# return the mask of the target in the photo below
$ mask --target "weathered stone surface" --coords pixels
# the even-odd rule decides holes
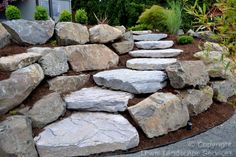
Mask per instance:
[[[86,75],[82,74],[81,75],[75,76],[59,76],[55,78],[48,81],[48,82],[50,89],[51,90],[60,93],[65,93],[75,91],[82,87],[89,81],[90,75]]]
[[[162,58],[140,58],[136,59],[131,59],[127,61],[126,66],[129,68],[139,70],[164,70],[169,66],[176,63],[177,61],[177,59],[173,58],[164,59]]]
[[[123,41],[121,42],[113,43],[112,45],[114,49],[115,49],[118,54],[123,54],[127,53],[132,50],[133,50],[134,46],[134,42],[132,41]]]
[[[131,31],[127,32],[122,35],[122,41],[129,41],[134,42],[133,35]]]
[[[34,47],[27,49],[27,53],[32,53],[41,54],[39,55],[44,56],[52,51],[53,48],[47,47]]]
[[[77,23],[67,22],[59,22],[58,24],[57,22],[56,28],[55,26],[57,41],[58,45],[66,46],[69,45],[84,44],[88,42],[89,42],[89,33],[87,27]]]
[[[67,57],[65,51],[61,50],[62,51],[57,51],[52,49],[49,53],[39,59],[39,63],[42,67],[44,71],[44,74],[48,76],[57,76],[66,72],[69,70],[69,66],[67,62]]]
[[[123,25],[121,26],[115,26],[115,28],[119,29],[122,33],[123,35],[126,31],[126,29]]]
[[[92,111],[99,111],[114,112],[118,112],[125,111],[127,107],[129,99],[133,99],[133,95],[125,92],[115,91],[100,88],[96,87],[91,87],[93,88],[84,88],[78,91],[72,93],[66,96],[64,99],[67,105],[68,110],[69,109],[81,110]]]
[[[38,44],[43,44],[45,43],[53,36],[55,23],[53,20],[41,21],[31,21],[20,19],[21,20],[16,20],[6,21],[2,22],[3,25],[8,31],[11,35],[15,42],[16,42],[19,44],[24,44],[22,45],[29,44],[35,45]]]
[[[220,102],[227,102],[228,98],[229,98],[235,95],[236,85],[236,81],[234,80],[227,80],[223,81],[218,81],[212,82],[212,87],[214,91],[214,99]]]
[[[9,44],[10,42],[11,36],[7,31],[2,25],[0,22],[0,48],[2,48]]]
[[[208,64],[206,65],[208,73],[211,78],[216,78],[229,79],[234,77],[230,66],[227,70],[226,68],[226,64],[221,62],[217,62],[219,63],[214,63]]]
[[[165,73],[161,71],[140,71],[125,69],[119,69],[115,70],[111,70],[97,73],[97,74],[93,76],[95,83],[100,86],[104,86],[112,89],[125,91],[136,94],[149,93],[153,93],[166,86],[166,82],[164,81],[168,78],[167,77]]]
[[[117,66],[119,60],[119,56],[116,54],[114,52],[104,45],[94,44],[90,44],[92,45],[85,45],[67,46],[66,48],[66,52],[69,59],[69,63],[71,64],[73,70],[77,72],[93,70],[98,70],[109,69],[109,68]]]
[[[135,42],[135,44],[138,48],[143,49],[148,49],[146,50],[153,49],[164,49],[172,47],[174,44],[174,42],[172,41],[141,41],[139,42]]]
[[[27,67],[18,70],[13,72],[10,77],[10,78],[6,80],[0,81],[0,115],[5,113],[12,109],[18,105],[20,105],[38,85],[43,79],[44,78],[44,74],[42,69],[38,64],[34,64]]]
[[[166,69],[168,76],[169,77],[171,86],[178,89],[183,88],[186,86],[194,86],[194,87],[198,85],[206,85],[209,81],[209,76],[206,67],[202,61],[179,61],[179,62],[173,65],[168,66]]]
[[[144,30],[142,31],[132,31],[133,34],[137,35],[141,35],[153,33],[152,32],[151,30]]]
[[[135,41],[159,41],[159,40],[167,38],[168,35],[166,34],[145,34],[143,35],[134,35],[133,37]]]
[[[38,157],[37,152],[35,148],[33,139],[32,134],[31,121],[27,118],[24,116],[13,116],[9,117],[4,121],[0,123],[0,147],[1,157]]]
[[[183,50],[177,49],[163,49],[159,50],[140,50],[130,51],[129,54],[130,55],[133,57],[137,57],[150,58],[164,58],[175,57],[179,55],[183,52]]]
[[[204,45],[204,49],[208,51],[220,51],[224,53],[228,53],[229,49],[225,46],[221,46],[220,44],[211,42],[205,42]]]
[[[207,86],[203,87],[202,86],[199,90],[195,89],[190,89],[186,91],[182,92],[181,91],[180,97],[181,95],[183,105],[185,105],[189,108],[188,109],[190,116],[194,116],[199,114],[205,111],[212,105],[213,101],[213,90],[211,87]]]
[[[203,50],[205,51],[201,51],[194,54],[194,58],[195,57],[203,61],[205,61],[203,62],[207,64],[212,63],[217,63],[221,62],[222,58],[222,54],[223,55],[225,56],[224,52],[220,51],[211,51]],[[224,58],[225,61],[230,61],[231,63],[231,60],[229,58],[225,57]]]
[[[179,29],[177,33],[178,36],[183,35],[185,34],[183,29]]]
[[[110,26],[106,24],[101,24],[97,25],[89,29],[90,37],[90,42],[95,43],[106,43],[114,41],[116,39],[120,38],[122,36],[122,32],[118,29],[114,27]]]
[[[21,53],[23,54],[18,54],[10,56],[5,57],[1,57],[0,60],[0,70],[7,71],[13,71],[27,66],[36,62],[41,56],[40,54],[32,53]]]
[[[95,113],[85,113],[77,113],[63,120],[45,127],[43,132],[39,134],[39,136],[35,138],[36,145],[40,156],[45,157],[60,157],[65,156],[69,157],[76,156],[86,156],[97,153],[119,150],[126,150],[135,147],[139,144],[139,136],[137,131],[125,118],[120,115],[111,114],[105,113]]]
[[[50,123],[56,120],[62,115],[65,113],[66,109],[66,105],[64,101],[62,99],[59,93],[52,93],[42,98],[33,105],[32,109],[29,110],[28,115],[31,118],[33,127],[37,128],[41,128]]]
[[[131,115],[135,121],[142,129],[149,139],[150,138],[157,137],[168,133],[168,132],[177,130],[182,127],[186,126],[189,119],[189,115],[187,106],[182,104],[180,99],[176,96],[171,93],[156,93],[134,106],[128,108],[128,110]]]

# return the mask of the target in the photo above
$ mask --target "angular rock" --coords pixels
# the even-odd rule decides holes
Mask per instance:
[[[21,104],[29,95],[38,85],[43,79],[44,78],[44,74],[42,69],[38,64],[34,64],[27,67],[18,70],[13,72],[10,77],[10,78],[6,80],[0,81],[0,115],[5,113],[17,106]]]
[[[129,41],[134,42],[133,35],[131,31],[127,32],[122,35],[122,41]]]
[[[58,24],[57,22],[56,28],[55,26],[57,41],[58,45],[66,46],[69,45],[85,44],[85,43],[89,42],[89,33],[87,27],[77,23],[67,22],[59,22]]]
[[[34,53],[38,54],[42,56],[44,56],[52,51],[53,48],[47,47],[34,47],[27,49],[27,53]]]
[[[132,31],[133,34],[137,35],[141,35],[153,33],[152,32],[151,30],[144,30],[142,31]]]
[[[190,116],[194,116],[199,114],[205,111],[212,105],[213,101],[213,90],[211,87],[207,86],[203,87],[202,86],[199,90],[195,89],[190,89],[184,92],[181,92],[182,102],[184,106],[185,104],[188,108],[188,109]]]
[[[204,45],[204,49],[208,51],[219,51],[224,53],[228,53],[229,49],[225,46],[221,46],[220,44],[211,42],[205,42]]]
[[[129,54],[130,55],[133,57],[137,57],[150,58],[164,58],[175,57],[179,55],[183,52],[183,50],[177,49],[163,49],[159,50],[140,50],[130,51]]]
[[[171,86],[178,89],[185,88],[183,87],[190,86],[205,85],[209,82],[209,76],[206,67],[202,61],[179,61],[178,63],[168,66],[166,69],[170,82]]]
[[[121,42],[113,43],[112,45],[114,49],[115,49],[118,54],[123,54],[127,53],[132,50],[133,50],[134,46],[134,42],[132,41],[123,41]]]
[[[33,105],[32,109],[29,110],[28,115],[31,118],[33,127],[36,128],[41,128],[50,123],[56,120],[65,113],[66,109],[66,105],[64,101],[62,99],[59,93],[52,93],[46,96],[45,96],[38,101]]]
[[[135,41],[159,41],[159,40],[167,38],[168,35],[166,34],[145,34],[143,35],[134,35],[133,37]]]
[[[18,54],[10,56],[5,57],[1,57],[0,60],[0,70],[7,71],[13,71],[27,66],[36,62],[41,56],[40,54],[32,53],[21,53],[23,54]]]
[[[132,117],[135,121],[142,129],[148,138],[151,138],[160,136],[168,133],[169,132],[177,130],[182,127],[186,126],[189,119],[189,115],[187,106],[182,104],[180,99],[176,96],[171,93],[156,93],[134,106],[129,107],[128,110]]]
[[[89,45],[85,45],[67,46],[66,48],[66,52],[69,59],[69,62],[72,67],[73,70],[77,72],[93,70],[98,70],[109,69],[109,68],[117,66],[117,65],[119,61],[119,56],[116,54],[114,52],[104,45],[95,44],[91,44]]]
[[[53,36],[55,23],[53,20],[41,21],[31,21],[20,19],[21,20],[16,20],[6,21],[2,22],[3,25],[8,31],[11,35],[14,41],[18,43],[19,44],[27,45],[30,44],[34,45],[39,44],[43,44],[45,43]]]
[[[226,80],[224,81],[218,81],[212,82],[212,87],[214,91],[214,99],[220,102],[223,102],[225,103],[229,100],[227,99],[235,95],[236,85],[236,81],[234,80]]]
[[[97,111],[116,112],[121,112],[126,110],[128,103],[129,99],[133,99],[133,95],[125,92],[115,91],[94,87],[91,88],[84,88],[78,91],[72,93],[66,96],[64,99],[67,105],[68,110],[69,109],[81,110],[92,111]]]
[[[136,59],[131,59],[127,61],[126,66],[129,68],[139,70],[164,70],[169,66],[176,63],[177,61],[177,59],[173,58],[164,59],[162,58],[140,58]]]
[[[138,47],[136,48],[144,49],[148,49],[146,50],[153,49],[164,49],[172,47],[174,44],[174,42],[172,41],[142,41],[138,42],[135,42],[135,45]]]
[[[38,157],[36,149],[34,145],[34,141],[32,135],[31,121],[27,118],[24,116],[12,116],[10,117],[9,117],[4,121],[0,123],[0,148],[1,156],[4,157]]]
[[[38,63],[42,66],[45,75],[53,77],[53,76],[57,76],[66,72],[69,70],[69,66],[67,62],[67,57],[65,51],[61,50],[62,51],[57,51],[52,49],[49,53],[39,59]]]
[[[178,36],[183,35],[185,34],[183,29],[179,29],[177,33]]]
[[[140,71],[125,69],[119,69],[115,70],[112,70],[100,72],[93,76],[93,78],[97,85],[102,86],[103,86],[116,90],[120,90],[135,94],[152,93],[153,93],[161,89],[166,86],[166,82],[164,81],[168,78],[167,77],[165,73],[161,71]]]
[[[118,29],[114,27],[110,26],[106,24],[101,24],[97,25],[89,29],[90,37],[90,42],[95,43],[106,43],[114,41],[116,39],[120,38],[122,36],[122,32]]]
[[[221,62],[222,58],[222,54],[223,55],[225,56],[226,54],[224,52],[220,51],[209,51],[203,50],[205,51],[201,51],[194,54],[194,58],[195,57],[203,61],[205,61],[203,62],[207,64],[212,63],[217,63]],[[229,58],[225,57],[224,56],[224,61],[228,61],[232,62]]]
[[[122,33],[123,35],[126,31],[126,29],[123,25],[121,26],[115,26],[115,28],[119,29]]]
[[[11,41],[10,42],[11,36],[7,31],[2,25],[0,22],[0,49],[4,47],[10,43]]]
[[[45,127],[43,132],[38,135],[35,139],[36,144],[39,155],[45,157],[59,157],[66,156],[70,157],[75,156],[87,156],[92,154],[112,151],[119,150],[126,150],[135,147],[139,144],[139,136],[137,131],[125,118],[120,115],[111,114],[105,113],[97,113],[84,112],[74,114],[67,118],[63,120]]]
[[[225,64],[221,62],[217,62],[219,63],[214,63],[208,64],[206,65],[208,73],[211,78],[218,78],[225,79],[229,79],[234,77],[230,66],[227,70],[226,68],[226,64]]]

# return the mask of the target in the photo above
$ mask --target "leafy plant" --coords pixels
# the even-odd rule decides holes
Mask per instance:
[[[129,30],[137,31],[146,30],[151,30],[154,28],[152,26],[144,24],[139,24],[137,25],[136,25],[132,27],[129,28]]]
[[[88,22],[88,18],[87,13],[84,9],[79,9],[78,11],[77,9],[75,16],[75,20],[77,23],[86,24]]]
[[[35,11],[34,16],[35,20],[48,20],[48,12],[46,8],[42,6],[37,6]]]
[[[59,19],[60,22],[71,22],[72,20],[72,14],[66,10],[65,10],[61,12]]]
[[[8,5],[5,11],[5,15],[8,20],[12,20],[21,19],[21,12],[17,7],[12,5]]]
[[[177,42],[180,44],[188,44],[192,43],[194,39],[193,38],[192,36],[186,36],[185,35],[177,37]]]

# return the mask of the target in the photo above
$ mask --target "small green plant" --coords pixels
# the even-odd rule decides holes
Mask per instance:
[[[59,19],[60,22],[71,22],[72,20],[72,14],[66,10],[65,10],[61,12]]]
[[[179,36],[178,38],[177,36],[177,41],[178,43],[183,45],[186,44],[191,44],[193,41],[194,40],[192,36]]]
[[[138,31],[147,30],[151,30],[154,28],[150,25],[143,24],[140,24],[133,26],[129,28],[129,30]]]
[[[34,16],[35,20],[48,20],[48,12],[46,8],[42,6],[37,6],[35,10]]]
[[[77,9],[75,16],[75,20],[77,23],[86,24],[87,24],[88,20],[87,12],[83,9],[79,9],[78,11]]]
[[[5,11],[5,15],[8,20],[14,20],[21,19],[21,12],[17,7],[12,5],[8,5],[8,6]]]

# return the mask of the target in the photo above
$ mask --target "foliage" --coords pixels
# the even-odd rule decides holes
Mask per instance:
[[[194,39],[193,38],[192,36],[186,36],[185,35],[177,37],[177,42],[180,44],[188,44],[192,43]]]
[[[21,12],[17,7],[12,5],[8,5],[8,6],[5,11],[5,15],[8,20],[14,20],[22,18],[21,17]]]
[[[137,25],[130,27],[129,30],[137,31],[146,30],[151,30],[154,28],[152,26],[143,24],[137,24]]]
[[[46,8],[42,6],[37,6],[35,11],[34,16],[35,20],[48,20],[48,12]]]
[[[61,12],[59,19],[60,22],[71,22],[72,20],[72,14],[66,10],[65,10]]]
[[[75,16],[75,20],[77,23],[86,24],[88,22],[88,18],[87,13],[84,9],[79,9],[78,11],[77,9]]]

